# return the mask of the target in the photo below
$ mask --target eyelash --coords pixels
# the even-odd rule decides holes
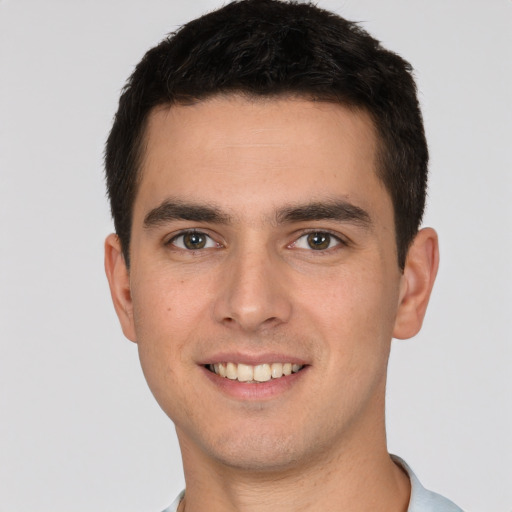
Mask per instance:
[[[166,246],[173,246],[173,248],[180,250],[191,252],[199,251],[204,249],[215,248],[219,248],[223,245],[217,242],[207,233],[199,230],[192,229],[183,231],[173,236],[167,241],[165,243]],[[206,244],[210,243],[214,244],[209,247],[202,247],[194,249],[188,248],[184,246],[185,242],[183,240],[182,247],[175,244],[178,239],[188,236],[196,235],[200,237],[204,237],[207,239]]]
[[[346,247],[349,243],[338,235],[328,230],[316,230],[312,229],[302,233],[290,244],[286,247],[291,248],[319,253],[324,253],[333,251],[341,247]],[[176,249],[188,252],[192,252],[201,251],[205,249],[218,248],[224,247],[221,243],[217,242],[206,232],[194,229],[182,231],[175,235],[165,242],[165,246],[172,246]],[[328,246],[324,248],[302,247],[298,247],[299,241],[311,235],[320,235],[327,236],[329,240]],[[177,246],[176,241],[187,236],[191,236],[195,235],[206,238],[205,245],[198,248],[194,248],[186,247],[186,243],[184,239],[181,244]],[[336,245],[330,246],[334,239]]]
[[[300,250],[302,249],[308,251],[318,253],[324,253],[334,251],[339,248],[348,246],[348,241],[340,237],[340,235],[332,232],[328,230],[317,230],[313,229],[302,233],[297,239],[293,242],[288,247],[294,248],[295,247]],[[297,247],[298,242],[302,239],[306,238],[311,235],[327,235],[330,239],[330,244],[333,240],[336,242],[334,246],[321,249],[315,249],[309,246],[309,249]]]

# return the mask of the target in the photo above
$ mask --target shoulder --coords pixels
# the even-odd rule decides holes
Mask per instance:
[[[184,489],[177,497],[173,503],[168,507],[164,510],[161,512],[177,512],[177,511],[179,504],[183,498],[185,493]]]
[[[407,512],[463,512],[461,508],[456,505],[451,501],[437,493],[425,489],[409,466],[400,458],[393,455],[392,459],[406,471],[411,481],[411,496]]]

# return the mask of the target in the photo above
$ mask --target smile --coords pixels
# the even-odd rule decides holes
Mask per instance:
[[[249,365],[238,363],[227,362],[229,363],[219,363],[206,365],[208,369],[219,376],[232,380],[238,380],[239,382],[254,383],[268,382],[272,379],[278,379],[298,372],[304,367],[303,365],[288,363],[277,363],[253,365]]]

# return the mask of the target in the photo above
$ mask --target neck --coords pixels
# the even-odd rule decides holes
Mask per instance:
[[[406,512],[410,494],[410,482],[405,472],[391,460],[386,448],[385,432],[383,427],[372,432],[364,432],[362,438],[366,440],[363,444],[352,442],[330,447],[329,452],[292,467],[257,471],[227,466],[202,456],[198,458],[194,447],[180,436],[186,483],[186,512],[200,512],[206,510],[213,512],[272,512],[277,509],[281,512],[304,512],[331,511],[358,512],[362,510],[373,510],[381,512]]]
[[[213,512],[272,512],[277,509],[281,512],[315,512],[319,510],[326,512],[358,512],[362,510],[370,510],[382,512],[407,512],[410,493],[410,483],[407,476],[389,459],[380,468],[378,464],[364,466],[366,473],[341,482],[333,478],[334,474],[324,469],[323,478],[313,476],[308,480],[308,475],[302,474],[300,478],[290,478],[282,477],[275,480],[261,478],[255,479],[247,478],[223,483],[222,487],[212,485],[187,486],[186,501],[178,512],[198,512],[206,510]]]

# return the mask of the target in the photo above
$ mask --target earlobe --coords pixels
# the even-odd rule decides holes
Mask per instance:
[[[136,342],[135,332],[133,318],[133,305],[131,295],[129,274],[123,254],[119,237],[115,234],[110,234],[105,241],[105,269],[109,285],[114,306],[124,334],[131,341]]]
[[[393,337],[400,339],[407,339],[417,334],[421,328],[439,265],[439,250],[437,233],[431,228],[425,228],[419,231],[409,249],[405,266],[401,281],[398,309],[393,333]]]

